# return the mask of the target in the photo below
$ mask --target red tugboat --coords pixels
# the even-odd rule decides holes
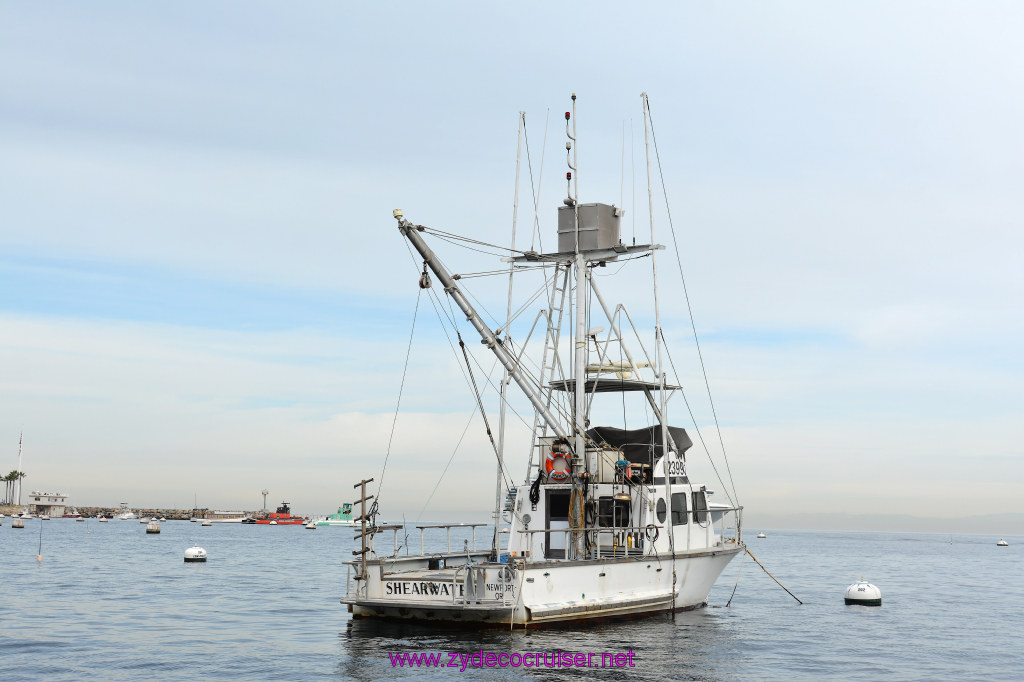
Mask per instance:
[[[242,523],[269,525],[295,525],[307,523],[308,519],[300,516],[292,516],[288,502],[282,502],[275,512],[269,514],[258,518],[249,518],[243,519]]]

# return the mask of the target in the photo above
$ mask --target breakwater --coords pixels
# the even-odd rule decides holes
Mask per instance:
[[[204,509],[170,509],[148,508],[131,508],[137,517],[150,517],[165,518],[169,520],[189,520],[194,517],[204,518],[208,511]],[[120,507],[94,506],[77,506],[78,513],[85,517],[91,518],[101,515],[111,515],[116,516],[121,513]],[[10,516],[18,514],[25,505],[1,505],[0,513]],[[263,516],[266,512],[260,511],[242,511],[243,514],[256,518]],[[68,506],[67,513],[71,513],[72,506]]]

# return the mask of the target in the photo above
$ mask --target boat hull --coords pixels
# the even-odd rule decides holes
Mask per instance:
[[[368,584],[359,588],[362,594],[343,598],[354,618],[377,618],[403,620],[440,621],[478,625],[517,625],[529,627],[586,621],[637,617],[664,612],[692,610],[706,605],[710,589],[727,564],[743,547],[734,546],[678,556],[673,563],[672,557],[660,557],[535,563],[526,565],[511,573],[511,582],[502,584],[500,575],[509,576],[506,564],[489,563],[454,569],[397,571],[384,574],[375,567],[367,572]],[[459,578],[467,570],[479,575],[475,578]],[[562,601],[552,602],[553,594],[562,595]],[[677,588],[673,590],[673,564]]]

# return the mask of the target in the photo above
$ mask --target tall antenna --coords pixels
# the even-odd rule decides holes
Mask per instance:
[[[576,94],[572,93],[571,97],[572,101],[572,111],[565,112],[566,126],[566,135],[569,139],[566,143],[567,159],[567,165],[570,170],[566,173],[567,187],[567,198],[562,202],[568,206],[573,206],[577,204],[578,190],[578,178],[574,177],[574,173],[577,169],[577,150],[574,144],[576,140],[575,106]],[[572,132],[570,132],[569,125],[570,119],[572,119]]]
[[[22,481],[23,477],[22,470],[22,454],[23,430],[19,436],[19,451],[18,474],[18,505],[21,506],[21,501]]]

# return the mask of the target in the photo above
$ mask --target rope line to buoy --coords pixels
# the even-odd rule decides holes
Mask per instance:
[[[762,569],[765,573],[800,604],[803,605],[803,602],[800,600],[770,573],[754,556],[744,544],[744,548],[746,552]]]
[[[739,582],[742,575],[744,564],[743,560],[741,558],[741,563],[739,569],[736,582],[733,590],[730,597],[725,606],[726,608],[730,607],[732,601],[735,595],[738,588]]]

